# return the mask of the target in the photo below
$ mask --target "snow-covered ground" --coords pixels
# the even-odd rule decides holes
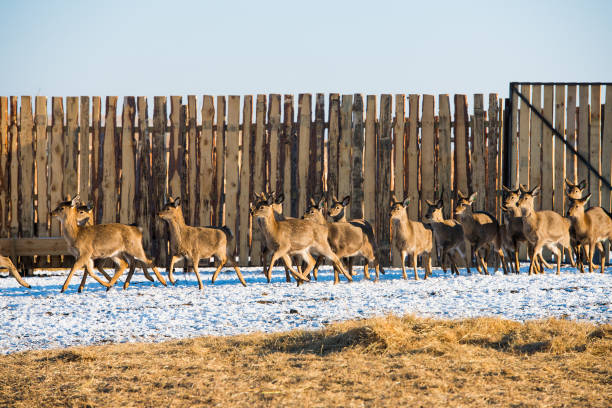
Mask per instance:
[[[294,283],[286,283],[283,269],[275,269],[272,284],[266,283],[260,268],[242,268],[248,287],[241,287],[232,269],[224,269],[215,285],[209,284],[213,269],[200,268],[205,287],[199,292],[194,274],[177,273],[177,286],[165,288],[157,282],[151,284],[138,270],[128,291],[122,291],[121,282],[109,291],[90,279],[83,294],[76,292],[81,277],[74,277],[66,294],[59,293],[67,273],[41,271],[55,276],[26,278],[32,289],[21,288],[12,278],[0,279],[0,353],[112,342],[153,341],[208,335],[228,335],[261,331],[270,332],[294,329],[315,329],[335,321],[393,314],[401,315],[409,313],[442,318],[456,318],[480,316],[495,316],[518,320],[552,317],[560,317],[598,322],[612,322],[612,267],[604,273],[581,274],[572,268],[564,268],[559,276],[549,272],[545,275],[477,275],[454,277],[435,269],[432,279],[414,281],[409,270],[409,280],[401,280],[401,269],[389,269],[379,282],[363,281],[360,267],[354,283],[333,285],[332,271],[328,267],[321,270],[318,282],[308,283],[298,288]]]

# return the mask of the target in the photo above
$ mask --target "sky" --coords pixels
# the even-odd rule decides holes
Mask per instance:
[[[386,93],[497,93],[507,97],[509,81],[612,81],[612,1],[383,1],[253,1],[74,1],[60,0],[20,1],[0,0],[2,59],[0,66],[0,95],[76,96],[81,95],[178,95],[325,92],[377,94]]]

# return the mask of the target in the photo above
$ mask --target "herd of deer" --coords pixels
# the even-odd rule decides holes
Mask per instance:
[[[452,273],[459,275],[458,264],[466,265],[468,275],[473,259],[479,274],[489,274],[486,260],[491,250],[496,258],[495,270],[500,262],[505,273],[519,273],[519,245],[526,243],[530,259],[529,274],[542,273],[544,267],[551,268],[541,255],[545,246],[555,254],[557,275],[566,250],[571,264],[584,273],[584,260],[588,261],[590,273],[597,268],[593,263],[595,248],[601,252],[601,273],[606,265],[602,242],[612,239],[612,218],[602,207],[584,208],[591,196],[582,197],[587,183],[574,184],[566,180],[570,205],[566,218],[553,211],[535,211],[534,198],[539,194],[539,186],[529,190],[522,186],[515,190],[504,187],[505,195],[501,208],[504,218],[501,224],[489,213],[471,210],[477,193],[467,197],[458,192],[455,209],[455,219],[444,219],[442,198],[434,202],[427,201],[428,208],[422,222],[410,220],[407,214],[408,199],[399,202],[393,195],[390,205],[391,237],[393,248],[401,255],[403,279],[407,278],[405,260],[410,254],[415,279],[417,279],[417,257],[422,256],[426,279],[431,273],[431,256],[438,256],[446,273],[448,261]],[[340,272],[349,281],[353,281],[353,258],[361,255],[365,260],[364,277],[370,280],[369,269],[373,265],[377,280],[384,271],[380,264],[377,246],[372,226],[364,219],[346,220],[345,209],[350,203],[350,195],[340,201],[334,197],[328,209],[324,198],[318,201],[311,199],[302,218],[284,217],[282,209],[283,195],[260,193],[250,205],[250,212],[253,218],[253,239],[262,242],[261,262],[267,281],[271,282],[271,271],[277,260],[283,260],[288,282],[292,275],[299,285],[310,280],[311,273],[316,281],[319,265],[326,258],[333,263],[334,283],[338,283]],[[142,230],[136,226],[116,223],[93,225],[92,206],[81,204],[78,196],[60,203],[50,214],[59,220],[64,238],[75,261],[62,288],[63,293],[77,269],[85,268],[78,292],[82,292],[88,275],[107,288],[111,288],[129,266],[129,271],[123,287],[127,289],[137,266],[141,267],[145,277],[154,281],[147,268],[152,269],[159,282],[166,286],[166,282],[150,259],[146,256],[142,243]],[[192,267],[201,290],[203,286],[198,267],[200,259],[218,258],[219,263],[212,277],[212,284],[226,263],[233,267],[242,285],[247,286],[239,268],[228,253],[228,243],[234,238],[228,227],[196,227],[185,225],[180,198],[169,198],[158,216],[169,224],[171,255],[167,278],[174,285],[173,269],[176,262],[184,258],[185,268]],[[112,260],[116,268],[113,276],[108,275],[100,264],[95,267],[108,281],[99,278],[94,271],[94,260]],[[19,275],[9,258],[0,256],[0,268],[6,268],[22,286],[30,287]],[[348,271],[341,260],[347,259]]]

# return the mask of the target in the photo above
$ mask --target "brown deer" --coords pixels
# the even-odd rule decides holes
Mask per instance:
[[[407,207],[409,203],[409,197],[402,202],[397,200],[393,194],[390,205],[391,234],[392,244],[399,253],[401,258],[403,279],[407,279],[405,264],[406,255],[411,255],[414,272],[414,278],[418,281],[417,266],[417,257],[423,254],[423,262],[425,271],[424,275],[424,279],[431,275],[431,253],[433,249],[433,237],[432,230],[426,228],[424,224],[420,222],[409,220],[407,213]]]
[[[340,258],[347,258],[351,261],[354,256],[362,256],[366,259],[366,263],[364,267],[364,278],[370,280],[369,269],[371,263],[374,267],[377,281],[379,278],[379,273],[380,267],[379,262],[375,254],[375,248],[373,244],[374,235],[372,230],[367,230],[364,224],[349,222],[328,222],[324,216],[325,199],[323,198],[317,203],[312,197],[304,215],[304,219],[313,221],[325,226],[328,231],[327,240],[333,252]],[[313,270],[316,278],[318,267],[324,258],[320,255]],[[334,282],[338,283],[338,270],[334,265]]]
[[[125,254],[152,268],[158,280],[166,287],[166,282],[151,261],[146,256],[142,247],[142,233],[139,228],[116,223],[108,224],[101,224],[90,226],[79,226],[77,218],[77,205],[80,197],[76,196],[72,200],[61,202],[51,213],[51,217],[57,217],[60,222],[63,234],[68,244],[70,251],[75,256],[75,262],[60,292],[65,292],[76,270],[85,267],[87,273],[106,288],[112,287],[128,265],[120,255]],[[93,272],[94,260],[110,258],[120,267],[108,283],[104,282]]]
[[[437,247],[440,247],[442,264],[444,270],[446,269],[445,264],[446,259],[450,258],[451,269],[456,275],[460,275],[456,262],[455,255],[459,255],[465,263],[467,269],[467,273],[471,274],[466,252],[464,232],[462,226],[456,220],[448,219],[444,219],[442,210],[443,206],[443,200],[441,197],[436,203],[426,200],[428,207],[426,214],[423,218],[423,223],[431,226]]]
[[[553,211],[534,211],[534,198],[539,194],[540,186],[537,186],[530,191],[520,185],[521,196],[517,204],[522,213],[523,229],[524,235],[533,247],[533,255],[530,262],[529,275],[533,274],[535,265],[538,259],[542,259],[542,251],[544,247],[548,247],[555,255],[557,262],[557,274],[560,273],[561,258],[563,254],[563,249],[570,249],[570,237],[569,230],[571,225],[570,220]],[[572,256],[569,257],[573,267],[575,265]]]
[[[337,256],[332,250],[328,242],[328,231],[326,226],[310,220],[300,219],[288,219],[280,221],[276,220],[272,206],[273,202],[269,199],[253,208],[252,213],[262,232],[265,236],[270,248],[273,252],[267,272],[271,275],[271,268],[277,259],[283,259],[286,265],[296,279],[299,285],[304,281],[310,281],[307,277],[314,266],[315,261],[311,254],[324,256],[331,260],[340,271],[348,280],[352,282],[352,278],[347,272]],[[299,255],[307,264],[303,274],[294,271],[291,265],[290,255]]]
[[[571,199],[571,205],[568,210],[567,214],[571,221],[575,239],[577,243],[582,245],[588,252],[587,257],[589,264],[589,272],[593,272],[594,267],[593,262],[593,258],[596,246],[600,249],[601,259],[601,268],[600,272],[603,273],[605,266],[605,257],[601,243],[607,240],[612,241],[612,218],[602,207],[592,207],[585,211],[584,207],[591,197],[591,193],[585,197],[578,199]],[[582,265],[580,271],[584,272]]]
[[[18,271],[13,263],[10,258],[3,256],[0,255],[0,268],[6,268],[11,275],[16,279],[19,284],[27,288],[30,288],[30,285],[22,279]]]
[[[237,265],[228,255],[228,243],[233,238],[231,231],[228,227],[194,227],[186,225],[183,215],[180,197],[173,199],[169,196],[167,202],[157,216],[168,223],[172,240],[172,256],[168,272],[168,278],[174,286],[175,282],[173,275],[174,263],[182,259],[191,262],[198,281],[199,290],[203,288],[199,272],[199,261],[204,258],[216,257],[220,262],[213,275],[212,280],[213,285],[224,264],[228,263],[233,267],[242,285],[247,286]]]
[[[481,250],[487,248],[487,252],[492,247],[502,263],[504,274],[508,274],[502,248],[500,228],[496,218],[490,214],[483,211],[473,211],[472,206],[477,194],[476,192],[469,196],[465,196],[458,190],[458,198],[455,210],[455,215],[463,228],[465,237],[471,245],[472,253],[476,258],[476,265],[479,273],[489,274],[486,262],[481,253]]]

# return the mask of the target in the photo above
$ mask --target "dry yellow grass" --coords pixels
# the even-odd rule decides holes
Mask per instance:
[[[321,331],[309,332],[298,331],[278,334],[257,334],[234,337],[208,337],[155,344],[122,344],[20,353],[0,357],[0,406],[105,406],[230,406],[507,406],[512,407],[553,406],[565,407],[612,406],[612,325],[595,325],[555,319],[522,323],[490,318],[449,321],[408,317],[389,317],[335,324]]]

